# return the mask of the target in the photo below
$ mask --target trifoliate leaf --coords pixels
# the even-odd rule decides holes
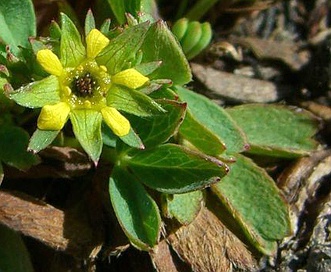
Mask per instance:
[[[209,130],[204,124],[199,122],[193,117],[191,112],[187,111],[185,118],[180,128],[179,133],[182,144],[186,146],[191,145],[208,155],[214,156],[216,157],[220,155],[224,152],[225,148],[224,144],[217,135]]]
[[[230,170],[229,174],[216,184],[212,185],[212,190],[219,198],[240,225],[246,234],[248,239],[261,251],[266,254],[272,254],[275,253],[269,250],[275,250],[275,241],[282,239],[291,233],[288,207],[280,195],[280,191],[276,186],[271,177],[269,177],[265,170],[259,167],[249,159],[237,154],[236,162],[230,165]]]
[[[10,0],[12,1],[0,0],[0,40],[7,45],[9,45],[10,49],[16,56],[20,56],[20,51],[19,46],[24,47],[29,47],[29,37],[32,37],[36,35],[36,20],[33,6],[32,1],[28,0]]]
[[[39,161],[37,157],[31,153],[27,151],[29,136],[27,132],[22,129],[23,128],[7,125],[2,125],[0,131],[0,160],[9,165],[21,170],[25,170],[34,165],[38,163]]]
[[[250,147],[249,153],[279,157],[283,157],[288,158],[302,156],[315,149],[318,143],[311,138],[317,131],[317,120],[308,112],[302,109],[295,109],[280,105],[270,105],[253,104],[234,107],[226,110],[236,122],[240,126],[247,136]]]
[[[166,217],[174,218],[178,220],[178,222],[184,225],[188,225],[193,221],[200,211],[203,204],[203,192],[199,190],[183,194],[168,195],[164,195],[163,211]]]
[[[177,40],[169,29],[163,21],[158,21],[153,23],[147,33],[143,44],[141,48],[143,52],[143,57],[142,62],[162,61],[162,64],[159,69],[158,69],[149,76],[152,79],[156,79],[160,78],[172,80],[174,84],[182,85],[190,82],[192,77],[189,65],[187,60]]]
[[[153,199],[148,194],[142,185],[129,173],[118,168],[115,167],[109,181],[109,193],[113,208],[120,224],[123,230],[133,245],[142,250],[149,250],[157,243],[160,235],[161,224],[161,220],[157,205]]]
[[[188,108],[192,114],[193,118],[204,126],[212,132],[224,143],[226,148],[226,152],[229,154],[237,153],[243,151],[247,148],[247,141],[244,134],[228,113],[224,109],[220,107],[209,99],[199,94],[193,92],[182,87],[176,86],[176,90],[181,100],[188,103]]]
[[[0,224],[0,245],[1,243],[0,252],[0,271],[6,272],[7,271],[14,271],[21,272],[19,271],[29,272],[33,272],[34,270],[30,259],[30,255],[28,251],[20,234],[10,229],[5,226]]]
[[[121,164],[137,177],[141,182],[158,191],[171,194],[175,194],[184,193],[204,188],[218,181],[227,174],[227,166],[214,158],[208,157],[202,154],[193,152],[181,146],[170,144],[166,144],[153,148],[139,151],[133,150],[126,156],[122,156],[122,160]]]
[[[139,135],[143,142],[146,147],[152,147],[164,143],[172,137],[177,131],[184,118],[186,109],[186,104],[180,102],[169,100],[156,100],[160,105],[166,112],[162,113],[146,118],[132,118],[132,125]]]

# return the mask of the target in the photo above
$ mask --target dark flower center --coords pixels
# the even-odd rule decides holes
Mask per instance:
[[[97,84],[96,80],[92,77],[90,73],[86,73],[85,75],[81,76],[76,76],[73,81],[72,86],[72,90],[74,94],[78,97],[84,97],[82,98],[88,97],[92,97],[93,95],[93,93]]]

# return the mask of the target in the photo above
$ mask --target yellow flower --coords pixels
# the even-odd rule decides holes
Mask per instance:
[[[58,78],[59,90],[59,102],[53,105],[44,105],[39,116],[37,124],[39,129],[44,130],[58,130],[62,129],[71,113],[79,110],[94,111],[100,112],[105,122],[113,131],[118,136],[124,136],[128,134],[130,130],[130,122],[115,108],[107,105],[106,96],[112,84],[118,84],[134,90],[142,86],[150,80],[133,68],[127,69],[112,76],[108,74],[105,66],[99,66],[95,60],[97,56],[109,43],[109,39],[96,29],[92,29],[86,37],[86,58],[76,67],[63,67],[59,58],[50,49],[44,49],[37,52],[37,60],[44,69],[44,70]]]
[[[137,70],[140,69],[143,73],[150,74],[160,65],[156,63],[147,63],[136,69],[132,68],[133,63],[139,63],[139,58],[134,59],[136,52],[130,52],[131,48],[137,48],[141,41],[132,44],[123,43],[123,34],[126,40],[130,38],[134,30],[130,29],[115,37],[111,41],[97,29],[90,30],[86,37],[84,46],[81,35],[72,21],[65,14],[61,14],[61,34],[60,45],[56,53],[48,49],[39,50],[36,55],[36,59],[43,69],[51,75],[23,86],[14,92],[9,94],[10,98],[20,105],[31,108],[41,108],[37,123],[36,137],[42,139],[51,135],[56,136],[70,118],[74,135],[91,159],[96,163],[101,155],[103,144],[102,133],[102,121],[115,135],[110,135],[108,130],[103,130],[109,137],[118,136],[126,143],[135,147],[141,147],[140,141],[134,139],[140,139],[131,128],[130,122],[121,112],[143,117],[147,117],[165,110],[142,91],[145,87],[147,92],[152,85],[149,85],[149,79]],[[141,29],[147,30],[143,25]]]

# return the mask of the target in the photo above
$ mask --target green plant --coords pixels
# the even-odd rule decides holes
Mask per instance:
[[[174,218],[184,225],[193,221],[205,199],[205,194],[214,193],[222,205],[226,207],[249,241],[262,253],[273,254],[278,241],[290,233],[288,207],[271,177],[248,156],[252,155],[291,159],[306,155],[316,148],[317,144],[311,137],[317,132],[317,124],[312,115],[305,111],[277,105],[246,105],[225,109],[184,86],[192,80],[188,62],[176,38],[162,20],[153,20],[151,15],[142,14],[137,11],[151,12],[153,1],[130,1],[128,6],[122,1],[108,1],[119,24],[111,29],[108,20],[97,31],[95,19],[90,11],[85,20],[85,39],[81,39],[81,34],[71,19],[62,12],[59,25],[53,21],[48,39],[36,38],[27,43],[28,37],[36,35],[35,19],[31,2],[27,0],[18,2],[0,0],[0,11],[3,19],[0,35],[3,42],[0,48],[1,76],[1,106],[0,160],[21,170],[38,163],[37,153],[51,144],[69,144],[84,149],[97,168],[100,157],[111,163],[112,169],[109,179],[109,197],[120,225],[132,244],[141,250],[149,250],[157,244],[161,235],[162,217]],[[189,58],[198,54],[210,40],[211,30],[209,24],[189,23],[183,20],[188,27],[207,28],[208,36],[201,45],[199,41],[201,32],[195,43],[184,37],[184,48]],[[24,129],[29,121],[38,125],[29,141]],[[70,119],[75,139],[70,138],[71,127],[66,123]],[[10,19],[19,14],[21,23]],[[30,26],[16,31],[16,25]],[[195,39],[193,31],[188,37]],[[148,190],[156,191],[152,197]],[[132,13],[124,17],[124,11]]]

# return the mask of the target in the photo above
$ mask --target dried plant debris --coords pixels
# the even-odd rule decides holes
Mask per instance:
[[[40,241],[50,247],[58,251],[62,251],[71,255],[77,258],[91,258],[95,257],[101,248],[103,232],[102,228],[93,228],[87,223],[86,218],[80,216],[74,212],[65,212],[32,197],[22,193],[4,191],[0,191],[0,223],[16,231]]]
[[[293,71],[297,71],[301,69],[308,63],[309,59],[309,50],[304,50],[300,51],[298,45],[291,41],[278,41],[269,39],[265,40],[260,38],[248,37],[242,38],[233,38],[233,43],[239,44],[243,48],[251,50],[255,57],[259,60],[273,60],[284,64]]]
[[[245,246],[230,230],[226,228],[216,216],[206,208],[202,208],[202,209],[195,221],[187,226],[182,226],[173,232],[171,232],[167,238],[171,246],[184,261],[190,265],[192,270],[197,272],[220,271],[218,272],[227,271],[239,271],[237,270],[250,271],[256,269],[256,262],[251,254]]]
[[[278,101],[291,91],[288,86],[278,86],[271,82],[240,76],[225,72],[219,71],[211,67],[207,67],[196,63],[191,63],[191,66],[193,73],[198,80],[202,82],[211,93],[210,95],[215,98],[222,98],[226,101],[233,102],[268,103]]]

